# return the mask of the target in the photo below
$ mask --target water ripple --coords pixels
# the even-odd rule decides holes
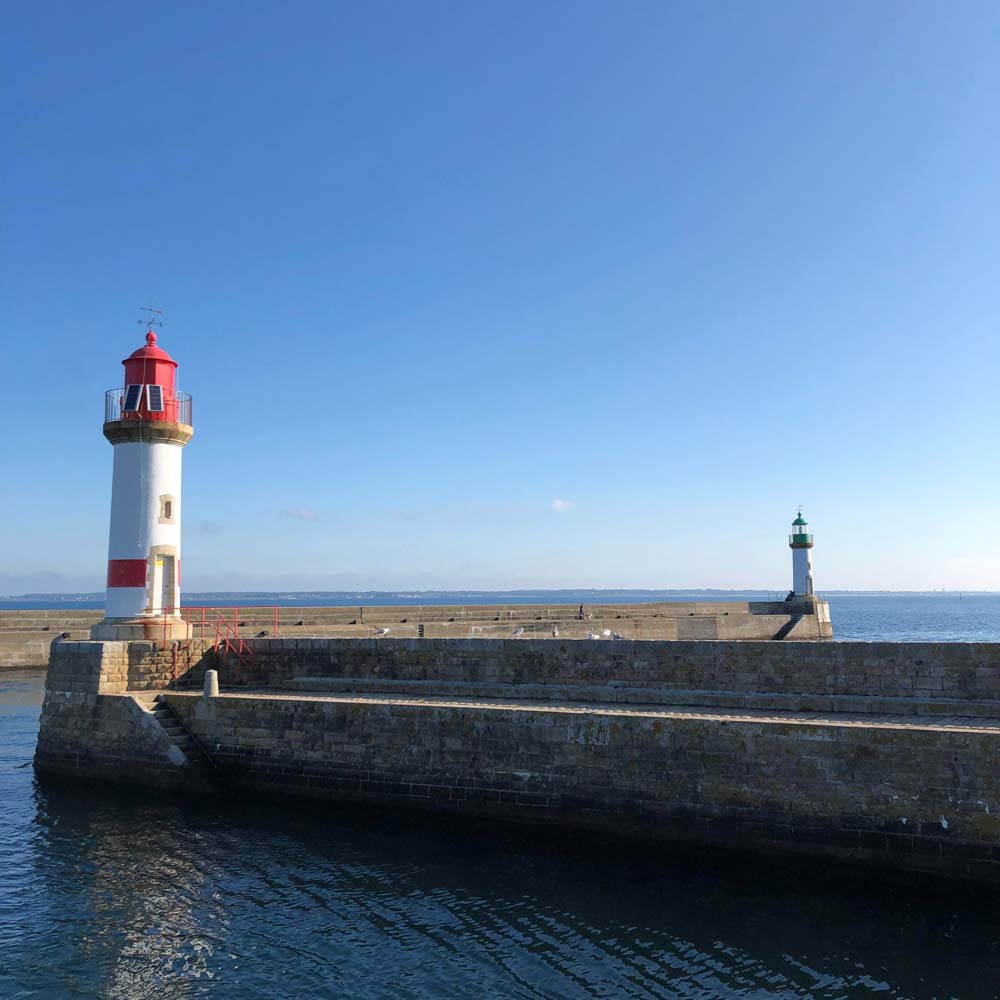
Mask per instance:
[[[975,897],[928,882],[909,888],[850,882],[844,875],[761,860],[699,859],[614,845],[578,845],[559,838],[441,825],[326,808],[199,803],[103,788],[37,784],[32,771],[15,765],[30,760],[37,729],[40,679],[35,675],[0,680],[0,997],[216,998],[335,997],[713,998],[978,997],[999,976],[1000,910],[986,891]]]

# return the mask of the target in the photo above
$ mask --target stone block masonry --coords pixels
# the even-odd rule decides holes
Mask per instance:
[[[184,755],[152,715],[154,693],[168,683],[170,650],[155,649],[152,643],[99,642],[54,642],[46,685],[36,756],[36,767],[40,772],[85,778],[121,781],[174,789],[203,789],[203,781],[192,772]]]
[[[53,638],[64,633],[77,640],[89,638],[91,627],[102,617],[99,612],[65,610],[67,611],[0,611],[0,669],[42,668],[48,664],[49,650]]]
[[[377,628],[389,628],[395,638],[507,638],[515,627],[522,627],[531,638],[547,638],[557,629],[564,639],[580,639],[606,628],[635,639],[827,639],[833,636],[827,602],[810,599],[792,602],[677,602],[607,605],[505,605],[278,608],[277,633],[286,638],[313,637],[366,638]],[[0,611],[0,668],[45,667],[52,638],[64,632],[73,640],[91,638],[91,629],[103,618],[102,612],[69,609],[57,611]],[[188,609],[190,638],[212,637],[219,614],[244,638],[275,631],[273,608],[247,608],[210,610],[203,625],[197,609]]]
[[[388,638],[359,640],[325,639],[259,639],[249,641],[256,657],[255,675],[268,686],[308,690],[359,690],[398,693],[410,692],[497,697],[620,700],[742,707],[889,712],[938,711],[954,715],[948,704],[961,701],[963,709],[980,715],[1000,710],[1000,644],[978,643],[753,642],[731,641],[574,641],[489,639],[417,640]]]
[[[702,712],[636,707],[345,696],[339,698],[239,695],[207,700],[178,693],[167,698],[212,753],[220,771],[233,786],[287,795],[399,804],[647,837],[860,858],[904,867],[997,877],[1000,815],[995,814],[1000,781],[1000,724],[955,719],[922,721],[754,712]]]
[[[896,868],[1000,880],[1000,644],[965,644],[659,641],[261,639],[254,641],[259,689],[235,689],[226,666],[205,649],[193,651],[188,672],[196,676],[210,663],[221,668],[222,694],[213,698],[173,689],[174,653],[150,643],[60,643],[53,650],[36,762],[39,771],[174,787],[207,788],[152,718],[147,704],[158,692],[212,765],[216,787],[232,791],[327,799],[347,807],[392,805],[564,827],[617,832],[648,839],[841,857]]]

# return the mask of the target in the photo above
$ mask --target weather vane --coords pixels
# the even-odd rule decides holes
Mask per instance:
[[[163,320],[155,318],[158,316],[162,317],[164,310],[155,308],[151,306],[139,307],[139,311],[148,313],[148,318],[136,321],[141,325],[146,324],[150,330],[156,326],[163,327]]]

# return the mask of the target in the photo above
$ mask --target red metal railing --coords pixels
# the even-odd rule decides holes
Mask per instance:
[[[222,608],[214,607],[187,607],[164,609],[163,630],[163,643],[167,644],[171,621],[167,616],[180,616],[187,626],[185,644],[193,638],[213,638],[213,650],[219,657],[227,660],[234,655],[236,659],[237,682],[242,682],[245,669],[247,683],[252,683],[255,659],[255,653],[240,633],[240,629],[255,628],[267,621],[271,626],[271,635],[277,637],[279,628],[279,608],[262,606]],[[179,650],[176,644],[173,652],[175,681],[179,660]],[[259,613],[266,612],[266,618]]]
[[[188,626],[188,638],[206,638],[209,632],[215,632],[221,627],[221,623],[228,624],[237,635],[240,629],[260,628],[266,625],[270,627],[272,635],[277,637],[279,629],[279,608],[274,606],[214,607],[184,606],[180,608],[165,609],[164,615],[180,615]]]
[[[247,684],[252,683],[255,656],[253,651],[240,636],[238,630],[238,624],[234,626],[221,616],[217,620],[214,651],[221,659],[228,659],[231,655],[236,654],[236,679],[238,684],[242,679],[243,667],[247,672]]]

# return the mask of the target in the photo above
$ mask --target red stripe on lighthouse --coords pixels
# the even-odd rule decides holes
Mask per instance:
[[[147,566],[147,561],[143,559],[113,559],[108,561],[107,587],[133,588],[146,586]]]

